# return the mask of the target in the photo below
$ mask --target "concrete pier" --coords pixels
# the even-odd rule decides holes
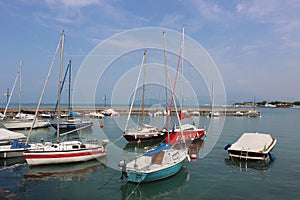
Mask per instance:
[[[226,115],[227,116],[232,116],[238,111],[242,112],[243,113],[248,113],[248,111],[252,109],[249,108],[226,108],[222,109],[217,109],[214,111],[218,111],[221,115],[222,116]],[[72,110],[77,112],[84,113],[96,112],[100,112],[109,108],[99,107],[97,108],[73,108]],[[199,112],[201,116],[207,116],[211,110],[212,109],[206,108],[187,108],[189,109],[185,109],[190,113],[194,111],[198,111]],[[129,108],[119,107],[118,107],[111,108],[116,111],[121,115],[127,115],[129,112]],[[44,113],[45,114],[49,114],[53,113],[54,108],[40,108],[38,114],[39,116]],[[17,108],[9,108],[7,111],[7,117],[11,117],[16,115],[17,114],[19,109]],[[159,111],[164,111],[163,109],[151,108],[145,108],[145,113],[153,113]],[[131,114],[134,115],[139,115],[143,112],[141,108],[133,108]],[[23,108],[22,110],[29,112],[35,113],[36,109],[37,108]],[[67,113],[69,109],[65,108],[61,108],[61,112],[63,113]],[[4,108],[0,108],[0,112],[2,113],[4,112]],[[175,115],[175,111],[171,111],[174,113]]]

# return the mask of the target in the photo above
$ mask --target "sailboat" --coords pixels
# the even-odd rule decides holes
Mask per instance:
[[[78,114],[73,111],[72,112],[71,103],[71,99],[70,101],[71,93],[71,60],[69,60],[69,63],[67,67],[63,82],[61,83],[64,84],[66,75],[67,75],[67,71],[69,74],[69,80],[68,99],[68,112],[67,119],[63,121],[60,121],[59,124],[60,132],[73,131],[71,130],[82,129],[87,128],[92,126],[93,124],[91,120],[82,118],[82,115]],[[57,127],[58,122],[54,122],[50,124],[53,127],[57,130],[58,126]],[[60,94],[62,92],[63,84],[60,90]],[[54,112],[55,113],[56,111],[56,107]]]
[[[53,58],[44,86],[35,114],[34,120],[36,120],[39,107],[52,69],[56,54],[57,54],[59,47],[61,47],[60,54],[60,65],[58,97],[58,117],[57,142],[55,143],[41,141],[41,143],[37,143],[34,148],[28,149],[23,153],[24,157],[29,165],[33,166],[36,165],[59,164],[66,163],[70,163],[86,161],[102,157],[106,155],[106,145],[108,144],[108,140],[102,140],[102,142],[98,142],[98,141],[86,143],[79,141],[69,141],[59,142],[60,133],[59,135],[60,103],[60,93],[62,73],[62,67],[64,47],[64,40],[65,36],[63,31]],[[31,131],[33,126],[32,126],[29,131],[27,138],[26,144],[28,143]]]
[[[257,110],[256,109],[255,97],[254,96],[253,109],[248,111],[247,113],[248,117],[252,117],[253,118],[257,117],[261,117],[261,115],[259,111]]]
[[[206,132],[206,130],[197,128],[194,124],[185,123],[185,124],[178,126],[174,125],[172,131],[167,128],[162,130],[162,132],[167,133],[171,133],[167,139],[166,137],[166,143],[172,143],[170,144],[177,143],[181,143],[185,141],[192,141],[201,139],[205,136]],[[183,27],[182,42],[179,56],[177,66],[177,70],[176,72],[177,74],[181,63],[182,74],[183,76],[183,61],[182,57],[184,44],[184,25]],[[190,116],[185,115],[186,112],[181,108],[179,112],[179,119],[182,120],[186,118],[192,117]],[[170,116],[171,112],[168,112],[168,117]],[[182,129],[183,133],[182,135],[181,131]]]
[[[214,86],[212,82],[212,98],[211,107],[211,111],[209,112],[208,117],[219,117],[220,115],[221,114],[217,111],[214,111]]]
[[[121,179],[131,182],[137,183],[141,183],[155,181],[163,179],[174,175],[180,171],[186,158],[189,159],[188,152],[185,143],[177,143],[172,145],[169,141],[168,143],[164,143],[157,147],[153,149],[146,152],[140,156],[128,163],[128,164],[123,160],[120,161],[119,165],[122,169],[122,174]],[[170,103],[170,113],[172,109],[172,103],[174,100],[174,105],[176,110],[178,121],[180,125],[180,131],[183,136],[183,130],[179,118],[177,110],[176,102],[174,97],[175,93],[175,88],[178,71],[177,71],[173,89],[172,92],[172,99]],[[168,138],[170,137],[169,131],[167,134]],[[168,117],[168,121],[170,121],[170,117]],[[185,142],[184,137],[182,137],[184,142]]]
[[[140,141],[165,139],[166,135],[166,134],[161,132],[157,127],[146,124],[145,124],[144,120],[145,116],[144,103],[145,83],[146,63],[146,49],[143,56],[143,60],[141,66],[139,75],[136,83],[136,87],[134,93],[130,109],[125,128],[123,135],[123,136],[126,140],[130,142],[135,141]],[[141,127],[137,129],[129,129],[128,126],[132,109],[137,89],[142,69],[144,69],[144,80],[143,84],[142,101],[142,120]]]
[[[5,109],[4,114],[2,121],[3,125],[8,129],[10,130],[25,129],[29,129],[31,126],[34,120],[33,119],[34,116],[30,114],[23,113],[21,109],[22,101],[22,59],[20,62],[20,69],[19,73],[18,73],[13,86],[12,93],[14,90],[15,86],[18,76],[19,78],[19,82],[20,86],[19,87],[19,110],[16,116],[12,119],[8,119],[6,118],[6,114],[12,95],[10,95]],[[33,128],[39,128],[48,127],[50,126],[50,122],[46,120],[36,120],[34,124]]]

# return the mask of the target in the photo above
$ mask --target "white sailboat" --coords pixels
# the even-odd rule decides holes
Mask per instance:
[[[20,71],[18,74],[14,83],[12,92],[13,92],[15,87],[16,81],[19,75],[19,85],[20,83],[19,90],[19,111],[16,116],[12,119],[7,119],[6,116],[6,112],[8,108],[10,101],[12,95],[10,95],[9,100],[6,106],[2,123],[6,128],[10,130],[25,129],[29,129],[32,125],[34,121],[34,115],[22,113],[21,111],[22,99],[22,59],[20,62]],[[37,128],[48,127],[50,126],[50,122],[45,120],[36,120],[34,124],[33,128]]]
[[[214,110],[214,86],[212,82],[212,99],[211,106],[211,110],[208,115],[208,117],[219,117],[220,116],[220,112]]]
[[[29,165],[41,165],[54,164],[69,163],[86,161],[94,159],[99,158],[106,155],[106,146],[109,140],[104,140],[101,142],[92,142],[86,143],[79,141],[69,141],[59,142],[59,123],[58,124],[57,135],[57,143],[45,142],[37,143],[34,148],[29,149],[23,153],[24,157]],[[61,47],[60,56],[60,68],[58,96],[58,122],[59,122],[60,114],[60,93],[62,74],[62,67],[64,47],[64,40],[65,36],[63,31],[59,42],[46,79],[42,93],[40,97],[38,105],[36,111],[34,120],[36,120],[39,107],[50,75],[53,65],[56,53],[58,52],[59,47]],[[28,143],[31,131],[33,127],[31,127],[27,139],[26,143]]]
[[[249,115],[247,116],[253,118],[257,117],[261,117],[261,113],[257,110],[256,111],[256,107],[255,96],[254,98],[253,105],[253,109],[248,111],[246,114]]]

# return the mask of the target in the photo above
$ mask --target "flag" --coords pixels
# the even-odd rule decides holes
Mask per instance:
[[[181,111],[183,110],[180,110],[180,116],[179,114],[180,120],[187,118],[191,118],[191,116],[183,115],[185,114]]]

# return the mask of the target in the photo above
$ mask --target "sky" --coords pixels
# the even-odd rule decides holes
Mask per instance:
[[[72,59],[74,77],[85,58],[98,44],[117,34],[136,28],[151,27],[158,27],[180,31],[185,24],[185,34],[200,44],[207,52],[213,60],[221,74],[226,91],[227,102],[237,102],[252,101],[254,97],[259,101],[300,101],[300,95],[299,87],[300,83],[300,2],[296,0],[283,1],[279,0],[234,0],[230,1],[182,0],[165,1],[151,0],[130,0],[126,1],[116,0],[33,0],[29,1],[21,0],[1,0],[0,5],[0,81],[0,93],[4,94],[9,87],[11,91],[18,70],[21,58],[23,63],[22,78],[22,101],[26,103],[37,102],[39,97],[56,47],[63,29],[66,33],[65,52],[66,59]],[[54,75],[50,78],[44,98],[44,103],[52,103],[56,100],[57,90],[57,82],[55,78],[58,73],[54,71]],[[17,85],[11,102],[17,102],[18,86]],[[0,103],[6,103],[6,97],[1,94]]]

